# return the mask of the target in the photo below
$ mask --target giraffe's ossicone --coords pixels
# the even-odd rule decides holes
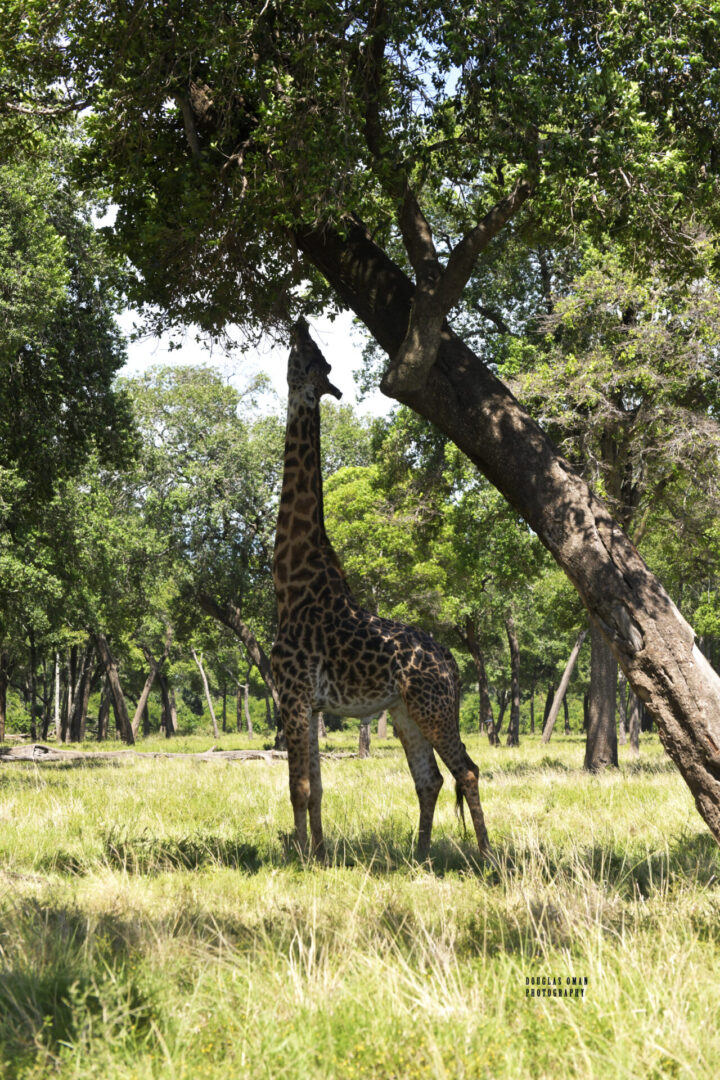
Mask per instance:
[[[298,842],[303,852],[309,852],[307,822],[309,814],[313,854],[324,854],[321,814],[322,791],[316,715],[320,710],[362,718],[388,708],[406,755],[421,807],[417,855],[422,860],[428,855],[434,811],[443,780],[434,755],[436,751],[455,778],[458,800],[468,805],[482,855],[491,856],[478,791],[478,771],[459,736],[459,682],[457,664],[449,652],[424,631],[368,613],[355,601],[324,528],[319,403],[322,394],[342,395],[329,381],[330,368],[301,319],[294,328],[288,367],[288,407],[283,478],[273,564],[279,626],[270,661],[280,700],[288,754],[290,790]]]

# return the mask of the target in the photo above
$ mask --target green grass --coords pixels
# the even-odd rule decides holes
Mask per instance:
[[[595,778],[582,774],[582,739],[559,736],[547,747],[526,738],[519,750],[493,749],[474,736],[467,743],[481,770],[481,797],[502,870],[493,875],[476,865],[474,845],[455,820],[451,784],[440,794],[430,867],[412,862],[416,808],[414,790],[397,740],[373,741],[373,758],[324,761],[324,817],[330,853],[329,864],[304,866],[293,849],[285,762],[212,763],[149,759],[114,765],[0,765],[0,1076],[11,1078],[333,1078],[716,1077],[720,1063],[720,851],[709,836],[682,781],[654,739],[644,739],[640,761],[623,760],[619,773]],[[587,979],[584,998],[526,996],[526,979]],[[206,750],[207,740],[187,738],[172,749]],[[328,746],[349,749],[355,737],[336,735]],[[227,736],[222,747],[249,745],[239,736]]]

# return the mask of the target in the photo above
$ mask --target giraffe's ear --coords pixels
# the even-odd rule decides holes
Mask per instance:
[[[325,386],[322,391],[322,393],[327,393],[333,396],[338,400],[342,398],[342,392],[326,379],[325,380]]]

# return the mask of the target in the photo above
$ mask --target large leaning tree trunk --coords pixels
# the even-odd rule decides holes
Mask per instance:
[[[720,843],[720,679],[696,645],[695,634],[609,512],[505,386],[444,323],[435,357],[418,388],[404,388],[397,380],[384,380],[383,389],[443,430],[501,492],[538,535],[570,579],[609,643],[632,687],[657,722],[661,740],[689,786],[699,811]],[[359,223],[351,222],[343,234],[330,228],[295,231],[296,244],[361,320],[392,359],[400,352],[409,323],[415,288],[402,270],[379,249]]]

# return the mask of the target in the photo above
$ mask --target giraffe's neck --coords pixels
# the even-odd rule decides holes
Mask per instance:
[[[329,587],[346,589],[339,563],[325,532],[320,451],[320,421],[318,404],[303,400],[299,395],[291,395],[288,404],[283,478],[273,563],[273,577],[280,613],[302,601],[307,596],[314,598],[319,590]]]

